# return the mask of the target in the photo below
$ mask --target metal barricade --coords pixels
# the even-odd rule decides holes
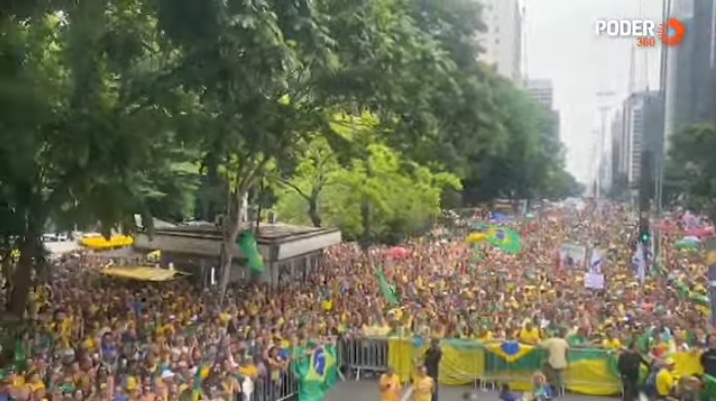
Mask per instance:
[[[388,339],[379,337],[362,337],[360,338],[346,338],[341,341],[338,348],[341,361],[342,368],[355,376],[356,381],[360,379],[362,373],[377,373],[385,371],[388,365]]]
[[[295,400],[298,393],[298,383],[296,378],[291,369],[283,371],[277,376],[272,377],[270,373],[258,378],[254,384],[254,391],[251,395],[251,401],[288,401]],[[243,395],[237,400],[245,400]]]

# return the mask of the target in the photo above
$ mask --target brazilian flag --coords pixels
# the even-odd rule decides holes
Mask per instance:
[[[247,258],[247,266],[252,272],[259,273],[264,271],[265,267],[262,257],[258,249],[257,242],[254,233],[251,229],[247,229],[238,234],[236,242],[243,255]]]
[[[509,254],[516,254],[520,252],[522,247],[520,234],[511,229],[491,226],[486,233],[486,241],[496,247]]]
[[[314,348],[309,354],[299,359],[293,361],[293,370],[297,376],[298,380],[298,400],[303,401],[317,401],[324,400],[327,391],[333,387],[338,378],[338,370],[336,362],[336,350],[334,345],[327,345]]]
[[[395,291],[395,286],[391,285],[387,280],[383,271],[381,267],[374,268],[374,270],[379,286],[384,297],[388,304],[395,306],[399,305],[400,303]]]

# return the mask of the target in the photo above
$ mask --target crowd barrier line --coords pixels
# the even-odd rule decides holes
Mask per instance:
[[[443,339],[441,343],[442,357],[439,370],[439,383],[443,385],[473,385],[480,388],[494,388],[506,382],[515,390],[528,390],[531,377],[537,371],[546,372],[547,352],[542,347],[520,344],[508,350],[500,341],[481,342],[477,340],[455,339]],[[352,378],[357,381],[367,376],[376,376],[392,367],[403,383],[409,383],[422,361],[428,345],[417,338],[362,336],[345,336],[330,342],[336,344],[336,362],[341,380]],[[596,396],[608,396],[621,394],[621,385],[617,365],[618,352],[594,347],[571,347],[568,351],[568,366],[562,373],[563,389],[577,393]],[[237,400],[266,401],[280,401],[297,400],[299,381],[289,365],[288,369],[273,374],[265,374],[254,381],[254,390],[249,397],[237,396]],[[671,355],[675,363],[675,376],[680,376],[701,373],[700,352],[678,352]]]
[[[443,385],[464,385],[473,383],[476,387],[491,388],[506,383],[516,390],[529,390],[531,377],[537,371],[548,372],[547,361],[547,351],[541,347],[522,344],[510,346],[508,354],[503,343],[497,341],[489,342],[459,339],[446,339],[441,341],[442,357],[439,370],[439,383]],[[408,338],[367,336],[347,338],[340,341],[340,366],[351,377],[358,380],[364,374],[377,374],[391,367],[404,383],[409,383],[428,346],[419,340]],[[597,396],[619,395],[622,389],[617,366],[618,351],[592,347],[571,347],[568,351],[568,367],[561,372],[562,389],[576,393]],[[698,352],[678,352],[671,355],[676,364],[675,370],[676,376],[689,375],[702,372]]]

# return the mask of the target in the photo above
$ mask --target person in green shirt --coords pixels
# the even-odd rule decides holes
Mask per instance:
[[[568,335],[566,339],[569,345],[574,347],[585,346],[587,342],[586,332],[584,328],[580,327],[573,332]]]
[[[700,401],[717,401],[717,385],[715,381],[715,377],[707,374],[703,374],[702,377],[702,387],[700,395]]]

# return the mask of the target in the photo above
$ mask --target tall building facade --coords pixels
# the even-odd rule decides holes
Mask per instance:
[[[629,184],[637,184],[641,175],[641,160],[643,151],[649,151],[656,155],[661,152],[663,145],[663,105],[658,91],[644,91],[631,94],[623,103],[620,117],[613,120],[612,131],[613,141],[618,144],[614,151],[618,171],[613,176],[626,178]]]
[[[710,122],[714,125],[715,117],[715,21],[715,0],[663,0],[669,3],[670,16],[678,18],[685,26],[685,34],[680,44],[663,48],[665,60],[663,78],[661,85],[664,92],[665,106],[664,142],[665,152],[669,147],[670,137],[685,126],[701,122]]]
[[[530,80],[526,80],[525,87],[528,92],[536,101],[545,106],[548,110],[553,110],[553,86],[551,80],[537,79]]]
[[[481,34],[481,44],[485,51],[481,56],[481,61],[494,66],[499,74],[516,82],[520,81],[522,77],[521,67],[523,19],[519,0],[476,0],[482,2],[482,18],[487,28],[485,32]]]
[[[627,171],[626,165],[623,165],[625,161],[624,154],[623,127],[623,111],[619,110],[612,115],[610,126],[610,140],[611,144],[610,151],[610,182],[611,186],[616,186],[622,179],[626,177]]]

